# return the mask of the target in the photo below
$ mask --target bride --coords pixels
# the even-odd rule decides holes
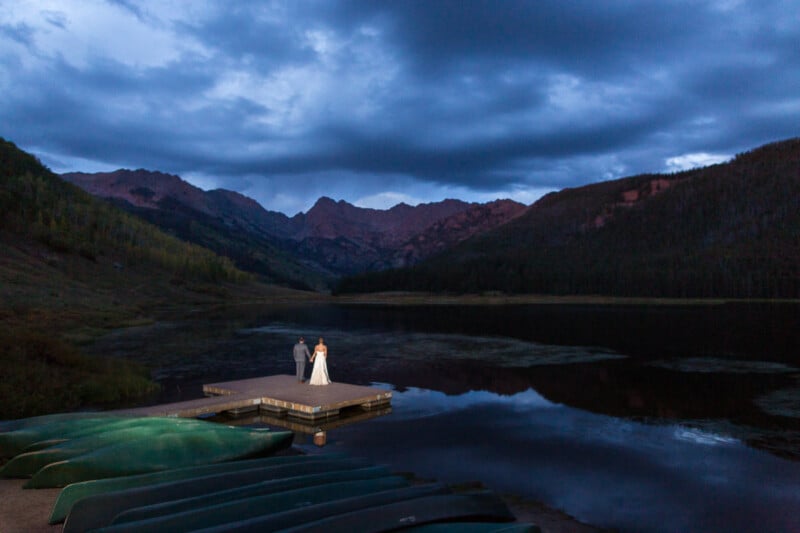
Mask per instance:
[[[309,360],[314,363],[309,383],[311,385],[327,385],[331,383],[329,377],[327,367],[327,346],[325,345],[322,337],[320,337],[318,343],[315,347],[313,356]]]

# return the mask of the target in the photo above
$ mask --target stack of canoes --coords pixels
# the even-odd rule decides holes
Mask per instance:
[[[52,510],[50,524],[64,522],[64,532],[103,531],[378,531],[401,530],[430,532],[463,531],[468,533],[540,531],[534,525],[517,523],[502,500],[489,491],[455,492],[441,483],[413,484],[405,477],[391,474],[386,467],[337,454],[266,456],[290,444],[292,433],[229,427],[195,420],[149,418],[85,416],[32,419],[0,427],[0,456],[13,457],[0,471],[3,476],[32,476],[26,487],[64,486]]]
[[[233,427],[192,419],[149,417],[98,416],[93,417],[36,419],[20,422],[17,428],[0,433],[0,458],[12,458],[0,471],[1,477],[31,477],[24,487],[29,488],[61,487],[79,481],[137,474],[175,468],[207,464],[271,454],[290,445],[293,437],[292,432],[273,432],[265,430]]]

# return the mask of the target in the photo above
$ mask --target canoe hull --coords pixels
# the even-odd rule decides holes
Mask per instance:
[[[76,501],[66,518],[63,529],[64,533],[78,532],[98,528],[109,524],[119,514],[130,509],[147,505],[204,495],[255,483],[273,480],[276,488],[292,485],[278,483],[285,478],[295,478],[315,474],[367,467],[368,463],[362,460],[346,459],[335,459],[331,460],[320,458],[304,462],[257,469],[242,470],[228,473],[224,472],[206,476],[103,494],[99,494]]]
[[[250,431],[239,428],[205,429],[192,432],[171,433],[112,445],[63,461],[50,464],[40,469],[23,488],[43,488],[62,487],[74,482],[144,473],[203,464],[228,461],[257,455],[274,453],[289,446],[293,438],[293,432]]]
[[[264,468],[304,462],[307,458],[303,456],[280,456],[273,457],[225,462],[173,469],[144,474],[79,482],[68,485],[59,494],[49,520],[50,524],[62,522],[69,513],[75,503],[82,499],[97,495],[105,494],[165,483],[172,483],[188,479],[196,479],[217,474],[229,474],[237,471],[254,470]],[[326,459],[338,459],[342,458],[341,454],[327,454]]]

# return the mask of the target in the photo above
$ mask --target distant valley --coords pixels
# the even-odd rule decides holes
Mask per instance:
[[[481,204],[450,200],[414,206],[399,204],[387,210],[360,208],[346,202],[323,197],[307,212],[288,217],[281,213],[266,210],[253,200],[236,192],[224,190],[204,191],[173,175],[147,170],[122,170],[106,173],[66,173],[61,177],[96,196],[101,197],[183,239],[206,247],[232,259],[239,268],[261,275],[267,281],[296,288],[324,290],[343,276],[413,265],[462,241],[500,226],[521,215],[528,207],[517,202],[502,200]]]
[[[170,235],[209,250],[265,283],[286,288],[335,293],[413,291],[459,294],[470,293],[675,297],[800,298],[800,139],[790,139],[753,149],[726,163],[670,174],[645,174],[568,189],[546,195],[529,207],[506,199],[480,204],[452,199],[414,206],[400,204],[386,210],[368,209],[323,197],[307,212],[290,216],[265,209],[252,199],[228,190],[204,191],[173,175],[143,170],[122,170],[106,173],[70,173],[59,176],[108,204],[153,224]],[[71,242],[79,254],[93,259],[105,247],[62,231],[47,213],[38,223],[45,243]],[[14,206],[16,192],[5,192],[5,200]],[[48,169],[35,170],[51,179]]]

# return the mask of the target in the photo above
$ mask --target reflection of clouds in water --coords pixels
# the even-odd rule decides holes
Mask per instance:
[[[694,428],[679,426],[674,430],[674,435],[677,440],[687,441],[703,445],[714,445],[729,444],[739,442],[735,438],[725,435],[710,433]]]
[[[472,391],[458,395],[448,395],[442,392],[413,387],[402,391],[392,390],[393,419],[412,419],[451,414],[475,408],[503,409],[514,413],[522,419],[533,416],[540,430],[547,428],[548,433],[568,434],[573,436],[582,435],[584,439],[608,444],[663,449],[666,443],[678,441],[702,445],[720,445],[738,443],[737,439],[724,432],[681,425],[654,425],[590,413],[551,402],[532,389],[512,395],[502,395],[487,391]]]
[[[480,391],[455,396],[419,389],[409,389],[393,395],[393,415],[339,430],[342,449],[368,450],[374,460],[449,482],[480,479],[493,489],[527,495],[548,502],[586,521],[631,531],[796,530],[786,524],[798,525],[797,517],[780,516],[780,511],[800,505],[800,490],[797,484],[800,465],[749,448],[725,431],[706,430],[686,424],[652,424],[606,416],[548,402],[532,389],[509,397]],[[411,447],[395,445],[403,439],[414,439]],[[517,409],[517,405],[530,402],[535,408]]]
[[[706,373],[756,373],[765,374],[795,372],[797,368],[774,362],[745,360],[736,360],[706,357],[654,361],[648,364],[656,367],[683,372]]]
[[[800,431],[784,428],[777,428],[771,429],[740,424],[735,424],[727,420],[715,420],[711,419],[699,420],[683,420],[680,425],[693,431],[699,431],[701,435],[712,435],[723,442],[741,441],[750,445],[754,442],[758,442],[758,448],[768,450],[780,456],[799,458],[798,451],[800,447]]]
[[[458,395],[447,395],[442,392],[412,387],[401,392],[393,391],[392,396],[393,417],[405,419],[413,419],[422,418],[459,411],[481,405],[497,405],[509,407],[515,410],[527,410],[558,407],[532,389],[509,396],[501,395],[487,391],[471,391]]]
[[[244,333],[256,333],[264,335],[295,338],[301,335],[313,338],[318,334],[307,333],[315,330],[326,339],[326,343],[335,352],[414,361],[427,361],[441,359],[472,360],[490,362],[498,366],[519,367],[583,363],[627,357],[606,348],[592,347],[548,345],[506,337],[495,337],[407,332],[363,330],[354,329],[348,331],[289,323],[277,322],[263,326],[240,331]]]

